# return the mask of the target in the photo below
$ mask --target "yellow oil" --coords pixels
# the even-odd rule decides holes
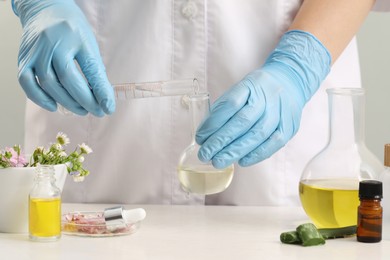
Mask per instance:
[[[44,238],[59,237],[61,233],[61,202],[60,198],[48,199],[38,199],[32,198],[29,202],[29,227],[30,237],[35,238]]]
[[[324,180],[304,180],[300,182],[299,187],[300,200],[304,209],[309,217],[318,228],[335,228],[349,226],[357,224],[357,210],[359,203],[358,192],[359,182],[355,179],[328,179]]]
[[[234,169],[232,165],[224,169],[216,169],[210,165],[198,165],[192,168],[188,167],[179,166],[178,171],[178,176],[182,186],[184,190],[188,192],[207,195],[212,194],[218,193],[224,191],[230,184],[232,180],[233,176]]]

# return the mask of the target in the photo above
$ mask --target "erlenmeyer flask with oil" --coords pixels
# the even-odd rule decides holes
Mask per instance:
[[[333,228],[357,225],[357,208],[359,204],[358,190],[359,188],[359,181],[370,179],[379,179],[380,175],[383,171],[383,167],[379,160],[368,149],[365,144],[364,129],[364,90],[360,88],[336,88],[327,90],[329,106],[329,139],[325,148],[309,161],[304,170],[299,185],[299,194],[302,205],[307,214],[316,226],[320,228]]]
[[[209,112],[210,108],[209,99],[209,93],[197,93],[186,97],[189,105],[189,109],[192,120],[192,140],[190,145],[182,152],[178,165],[178,174],[179,180],[183,189],[187,192],[208,195],[218,193],[224,191],[230,184],[233,178],[234,166],[231,165],[223,169],[218,169],[214,168],[211,162],[205,163],[200,161],[198,158],[199,145],[195,141],[195,133],[197,128]]]

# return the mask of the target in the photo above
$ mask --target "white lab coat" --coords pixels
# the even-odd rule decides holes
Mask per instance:
[[[286,146],[269,159],[251,167],[243,168],[236,165],[233,181],[227,190],[219,194],[208,196],[186,194],[179,185],[176,168],[180,153],[191,141],[188,110],[179,97],[167,97],[118,101],[116,113],[104,118],[69,116],[47,112],[28,101],[26,112],[26,148],[29,152],[35,147],[52,141],[58,131],[67,133],[73,145],[85,141],[95,151],[86,158],[85,166],[92,172],[83,183],[73,183],[69,177],[63,191],[63,200],[71,202],[181,204],[271,205],[299,205],[298,184],[303,169],[308,160],[325,145],[328,137],[327,98],[325,89],[331,87],[360,87],[359,66],[355,39],[334,66],[319,90],[305,107],[299,132]],[[300,0],[247,0],[243,1],[231,0],[216,1],[212,0],[175,1],[171,0],[118,0],[114,1],[78,0],[79,4],[93,27],[111,83],[140,82],[191,78],[196,76],[202,89],[209,90],[212,102],[232,85],[251,71],[261,66],[291,22],[300,5]]]

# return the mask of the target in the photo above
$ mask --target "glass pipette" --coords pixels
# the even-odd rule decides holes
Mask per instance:
[[[185,96],[189,94],[199,93],[199,86],[198,82],[196,78],[190,78],[192,79],[173,80],[152,82],[134,83],[127,83],[113,84],[114,92],[116,100],[125,100],[143,98],[157,97],[172,96]],[[61,114],[68,115],[74,114],[59,104],[58,105],[58,110]]]
[[[113,84],[116,99],[121,100],[136,98],[162,97],[165,96],[180,96],[197,93],[199,91],[199,87],[198,83],[196,79],[187,79],[183,80],[179,80],[163,81],[156,82],[136,83]]]

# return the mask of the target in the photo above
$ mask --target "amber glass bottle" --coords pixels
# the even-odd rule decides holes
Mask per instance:
[[[383,210],[381,205],[382,193],[382,182],[373,180],[368,180],[359,182],[359,194],[360,204],[358,208],[357,239],[359,242],[363,242],[370,243],[380,242],[382,238],[382,216]]]

